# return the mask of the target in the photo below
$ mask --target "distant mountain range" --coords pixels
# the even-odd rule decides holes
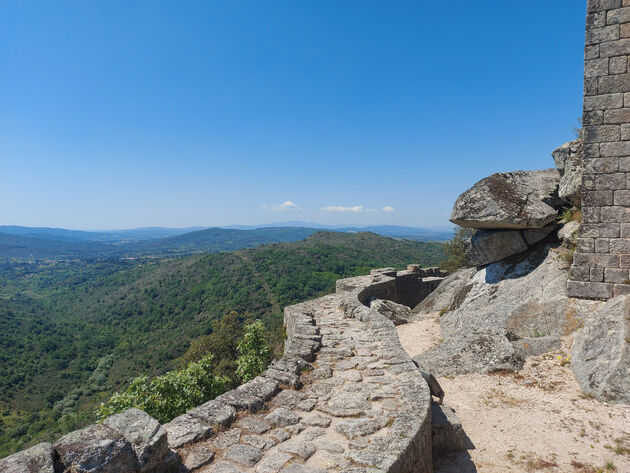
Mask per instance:
[[[367,227],[327,226],[302,222],[286,222],[275,225],[245,226],[234,225],[229,227],[200,229],[193,227],[179,229],[159,227],[150,227],[125,230],[103,231],[83,231],[54,228],[11,226],[0,226],[0,260],[77,259],[94,259],[149,256],[170,256],[200,253],[214,253],[255,247],[268,243],[297,241],[308,237],[317,231],[328,230],[345,233],[369,232],[392,238],[419,241],[444,241],[452,238],[452,231],[399,226],[371,226]]]
[[[122,230],[94,231],[90,231],[70,230],[58,228],[15,226],[0,226],[0,233],[53,240],[66,241],[90,241],[113,242],[125,242],[142,241],[170,237],[208,228],[208,227],[168,228],[166,227],[146,227]]]

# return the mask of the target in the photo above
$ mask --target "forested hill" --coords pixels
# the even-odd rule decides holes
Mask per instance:
[[[14,260],[21,261],[49,259],[47,260],[77,260],[151,256],[155,257],[229,251],[245,248],[251,248],[267,243],[296,241],[307,237],[318,230],[307,228],[282,227],[244,230],[212,228],[190,232],[175,236],[138,241],[104,242],[71,239],[77,232],[62,233],[62,230],[33,232],[26,234],[12,234],[0,232],[0,261]]]
[[[409,263],[435,265],[443,259],[442,244],[391,239],[368,233],[344,233],[318,232],[302,241],[272,244],[231,252],[162,259],[155,259],[28,263],[0,263],[0,423],[0,457],[31,444],[52,438],[93,421],[94,407],[116,390],[123,389],[131,377],[145,374],[150,376],[178,367],[192,340],[212,332],[225,314],[235,311],[240,322],[249,314],[264,321],[280,337],[281,310],[284,306],[332,292],[338,278],[368,273],[371,268],[387,266],[402,267]]]

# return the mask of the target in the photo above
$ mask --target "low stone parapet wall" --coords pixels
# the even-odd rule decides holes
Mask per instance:
[[[350,473],[429,473],[432,469],[429,389],[413,363],[402,348],[392,321],[363,304],[372,297],[415,300],[421,292],[411,281],[422,283],[421,272],[414,268],[402,273],[387,269],[374,271],[370,276],[339,280],[337,293],[285,308],[286,344],[283,358],[271,364],[261,376],[179,416],[163,426],[142,411],[134,408],[109,418],[102,423],[68,434],[53,444],[42,444],[1,460],[0,471],[10,473],[27,471],[52,473],[81,472],[99,473],[120,472],[157,473],[198,471],[202,473],[259,473],[336,471]],[[406,287],[414,293],[405,296]]]

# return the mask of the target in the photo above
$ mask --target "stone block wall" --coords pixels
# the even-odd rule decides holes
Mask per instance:
[[[583,112],[584,170],[582,181],[582,227],[567,287],[569,296],[594,299],[606,299],[630,292],[630,228],[630,0],[588,0],[587,6]]]
[[[365,287],[360,296],[361,303],[369,306],[369,302],[374,299],[384,299],[413,308],[435,290],[447,274],[436,267],[422,268],[417,265],[409,265],[407,270],[397,271],[392,268],[384,268],[371,271],[370,276],[337,280],[337,292],[347,292],[355,290],[358,286]]]

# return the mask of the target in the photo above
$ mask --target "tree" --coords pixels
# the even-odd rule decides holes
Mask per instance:
[[[213,333],[196,338],[192,341],[188,350],[184,354],[181,359],[182,366],[187,366],[189,363],[198,361],[209,354],[213,354],[213,371],[218,376],[226,376],[234,378],[236,370],[236,359],[238,355],[238,345],[239,339],[243,331],[239,315],[235,311],[231,311],[218,320],[213,323]]]
[[[452,240],[444,244],[444,251],[447,258],[440,266],[441,269],[445,271],[452,272],[467,265],[465,253],[465,242],[470,239],[474,233],[474,229],[459,227],[457,227],[455,234]]]
[[[143,410],[162,423],[168,422],[177,416],[223,393],[229,388],[230,378],[215,376],[212,370],[213,362],[212,355],[208,355],[196,362],[191,363],[184,369],[171,371],[150,380],[146,377],[140,377],[133,379],[126,391],[114,394],[107,403],[102,404],[96,413],[99,420],[133,407]]]
[[[266,329],[262,321],[258,320],[245,327],[245,332],[244,336],[238,344],[237,375],[243,382],[247,382],[262,373],[270,361],[271,350],[267,340]]]

